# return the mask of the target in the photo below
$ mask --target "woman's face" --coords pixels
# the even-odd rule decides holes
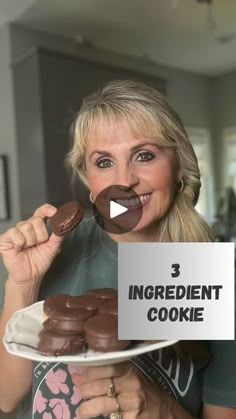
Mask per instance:
[[[118,122],[114,124],[113,129],[103,128],[99,125],[93,129],[87,144],[87,149],[85,157],[86,161],[86,172],[87,178],[92,195],[94,200],[105,188],[115,185],[123,185],[132,189],[139,197],[142,203],[143,209],[142,217],[135,229],[136,231],[144,229],[160,219],[167,211],[172,203],[175,192],[175,184],[178,178],[177,162],[173,150],[165,148],[158,148],[157,143],[152,139],[145,137],[135,137],[129,127],[126,123]]]

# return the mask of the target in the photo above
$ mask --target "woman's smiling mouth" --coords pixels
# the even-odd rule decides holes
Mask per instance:
[[[149,192],[148,194],[144,194],[136,196],[135,198],[127,199],[118,198],[113,200],[120,205],[124,206],[129,209],[134,209],[142,207],[146,204],[149,199],[151,195]]]

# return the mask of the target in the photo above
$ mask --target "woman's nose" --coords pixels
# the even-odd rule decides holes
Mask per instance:
[[[133,167],[127,166],[125,167],[119,168],[117,171],[116,184],[124,185],[127,186],[131,187],[139,183],[139,177]]]

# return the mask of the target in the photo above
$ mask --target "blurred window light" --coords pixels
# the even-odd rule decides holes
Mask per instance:
[[[236,193],[236,127],[230,127],[225,129],[224,129],[223,133],[224,145],[224,186],[227,187],[232,187]]]
[[[213,171],[212,156],[210,138],[210,132],[207,128],[191,127],[186,127],[186,130],[191,143],[192,143],[194,150],[198,160],[198,163],[201,175],[201,185],[200,194],[198,202],[196,206],[196,210],[200,213],[209,224],[213,223],[215,216],[214,182]]]

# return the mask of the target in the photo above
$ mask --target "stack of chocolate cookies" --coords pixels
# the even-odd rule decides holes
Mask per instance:
[[[64,294],[58,294],[46,299],[43,306],[46,319],[43,323],[42,328],[39,334],[39,343],[38,350],[44,354],[56,356],[77,354],[85,352],[88,348],[96,352],[106,352],[124,350],[131,342],[127,340],[118,340],[118,305],[117,290],[109,288],[91,290],[85,295],[75,296],[71,296]]]

